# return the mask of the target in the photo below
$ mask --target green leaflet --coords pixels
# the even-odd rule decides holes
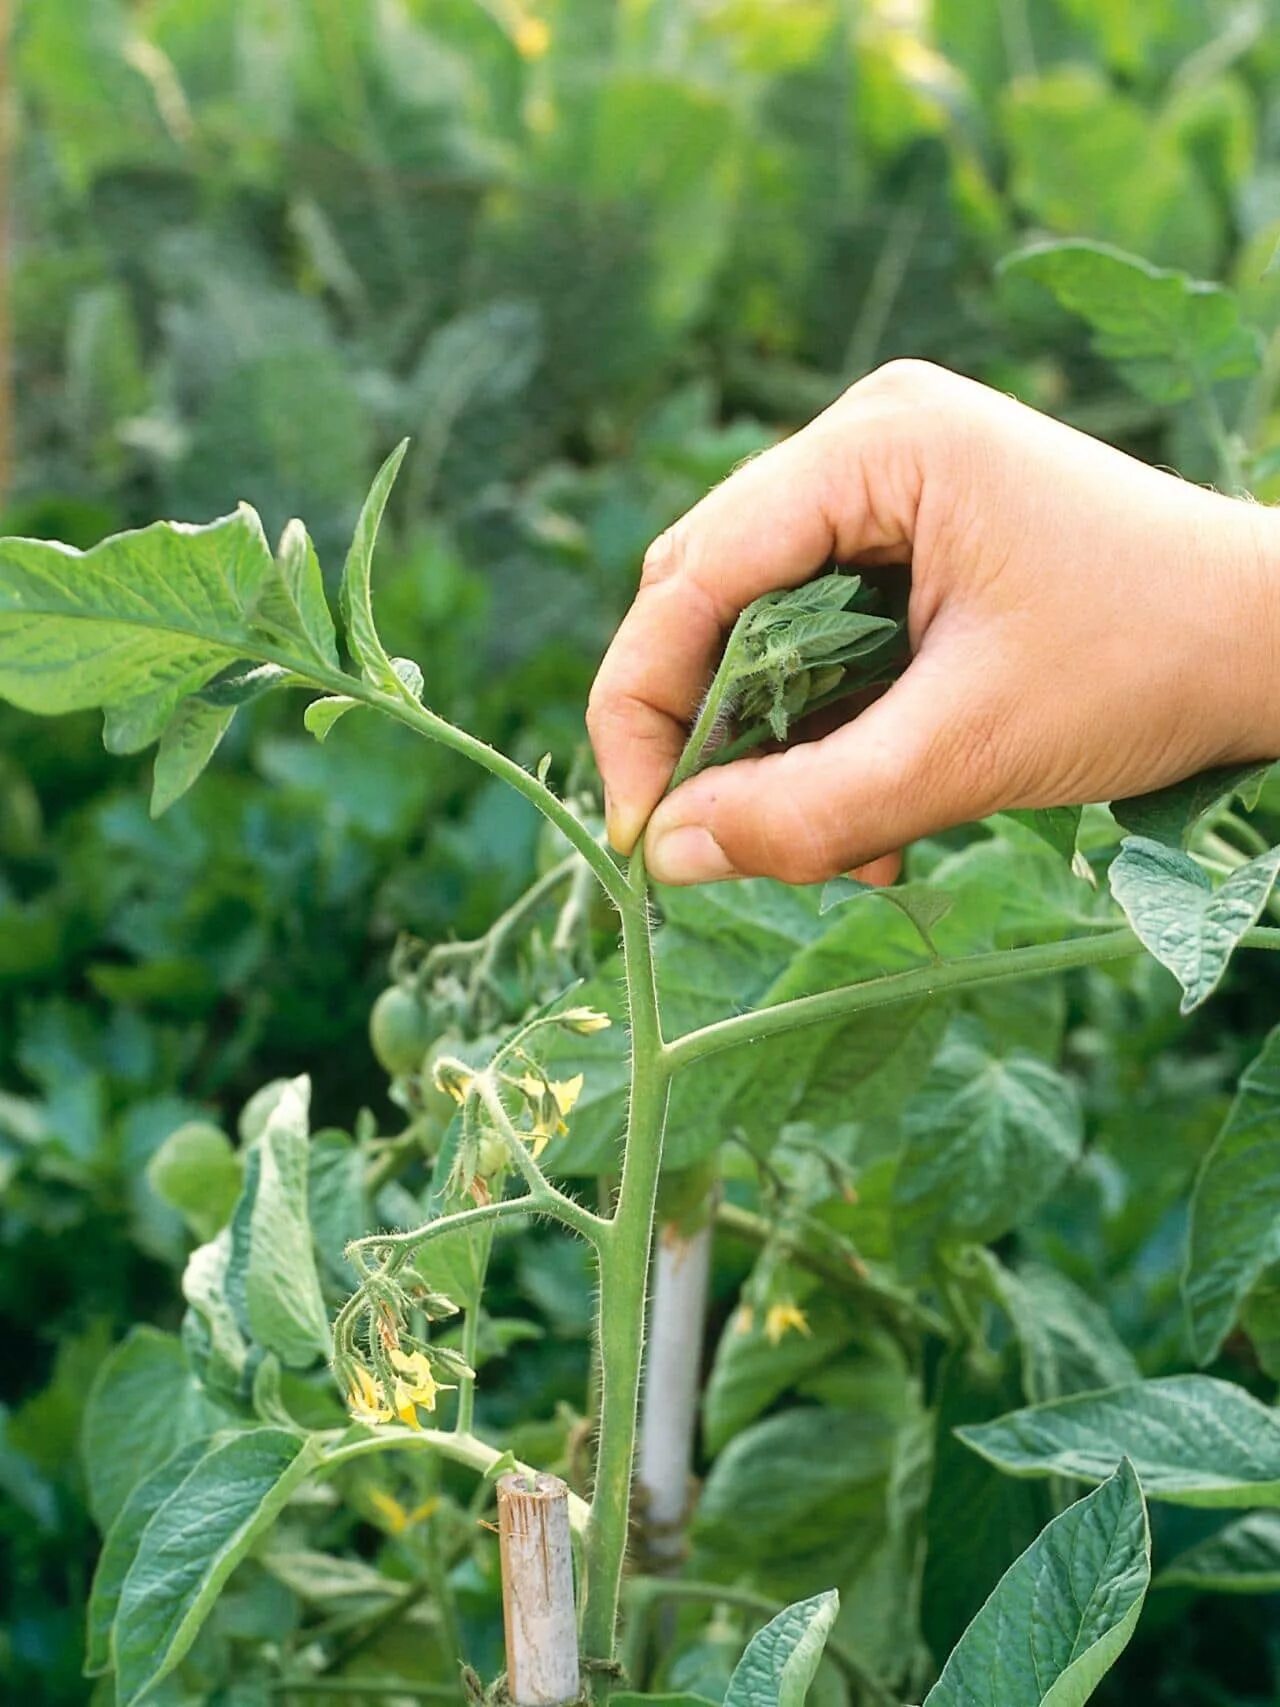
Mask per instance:
[[[116,1518],[139,1478],[183,1443],[207,1432],[216,1414],[189,1372],[179,1340],[148,1326],[138,1326],[102,1363],[89,1394],[82,1426],[81,1447],[88,1479],[90,1508],[100,1529],[106,1531]]]
[[[111,1636],[124,1580],[134,1560],[143,1532],[157,1511],[181,1485],[208,1449],[208,1438],[202,1437],[184,1444],[135,1486],[107,1533],[94,1574],[87,1615],[85,1675],[94,1677],[112,1668]]]
[[[1134,835],[1148,838],[1174,848],[1186,848],[1196,828],[1204,818],[1239,795],[1250,805],[1258,787],[1270,768],[1270,764],[1220,767],[1203,772],[1187,780],[1147,794],[1111,802],[1110,810],[1118,823]]]
[[[382,465],[362,508],[344,568],[340,592],[340,605],[347,644],[365,679],[375,686],[390,691],[398,690],[399,679],[378,635],[373,613],[371,580],[374,549],[385,506],[408,447],[408,440],[403,440]]]
[[[114,1644],[119,1707],[131,1707],[174,1669],[185,1656],[228,1577],[322,1459],[321,1445],[279,1428],[262,1428],[214,1437],[204,1454],[148,1521],[120,1591]]]
[[[1142,1377],[1136,1361],[1117,1336],[1103,1308],[1063,1273],[1049,1267],[1028,1266],[1015,1272],[1002,1267],[991,1253],[983,1251],[979,1256],[991,1264],[998,1293],[1012,1323],[1022,1354],[1022,1380],[1027,1399],[1036,1404],[1068,1394],[1136,1382]]]
[[[1141,1487],[1131,1464],[1123,1462],[1107,1482],[1056,1518],[1007,1572],[957,1644],[923,1707],[977,1707],[978,1703],[998,1702],[1001,1707],[1082,1707],[1128,1643],[1138,1619],[1150,1579],[1150,1541]]]
[[[147,1178],[153,1189],[164,1201],[181,1213],[196,1236],[203,1240],[211,1240],[228,1221],[239,1195],[243,1173],[242,1164],[225,1133],[209,1122],[195,1121],[178,1128],[164,1141],[147,1165]]]
[[[329,1354],[328,1319],[316,1265],[308,1211],[309,1140],[307,1126],[309,1080],[294,1080],[269,1117],[257,1146],[257,1178],[248,1219],[248,1250],[243,1282],[245,1311],[253,1338],[288,1366],[304,1367]]]
[[[214,706],[193,697],[183,701],[161,733],[155,761],[153,786],[150,807],[152,817],[159,817],[187,791],[205,769],[234,718],[235,707]]]
[[[181,699],[245,656],[272,660],[280,650],[278,633],[260,619],[260,604],[274,566],[256,513],[246,507],[203,528],[166,523],[111,537],[84,554],[59,545],[16,539],[0,541],[0,695],[29,711],[51,714],[96,707],[116,710],[130,705],[149,704],[146,724],[153,739]]]
[[[1268,1375],[1280,1379],[1280,1263],[1272,1266],[1259,1280],[1245,1302],[1241,1314],[1241,1325],[1251,1342],[1260,1367]]]
[[[334,671],[339,668],[335,629],[325,592],[321,567],[313,544],[302,521],[294,519],[287,524],[281,537],[275,560],[276,574],[269,582],[262,604],[263,615],[276,623],[283,632],[304,634],[315,659]]]
[[[858,607],[855,601],[867,599],[858,576],[829,574],[797,587],[763,595],[743,612],[726,647],[724,689],[741,725],[766,722],[772,735],[781,741],[812,699],[820,698],[840,680],[836,673],[856,659],[881,652],[900,631],[899,621]]]
[[[881,1510],[884,1480],[892,1463],[897,1419],[866,1410],[808,1407],[785,1410],[754,1424],[733,1438],[715,1461],[705,1482],[694,1523],[695,1538],[744,1558],[779,1565],[779,1556],[834,1546],[844,1539],[851,1518],[861,1513]]]
[[[1063,306],[1087,321],[1098,353],[1114,362],[1127,382],[1139,393],[1157,403],[1167,404],[1201,393],[1220,380],[1250,375],[1257,370],[1260,348],[1258,333],[1242,324],[1237,297],[1217,285],[1195,280],[1182,272],[1160,268],[1104,244],[1073,240],[1036,244],[1004,259],[999,268],[1004,277],[1028,279],[1047,288]]]
[[[1275,848],[1242,866],[1215,890],[1204,870],[1186,854],[1148,839],[1129,837],[1112,863],[1109,876],[1111,890],[1141,942],[1177,979],[1182,988],[1181,1012],[1187,1015],[1213,994],[1241,937],[1256,924],[1280,870],[1280,848]]]
[[[939,1369],[936,1390],[934,1463],[924,1516],[926,1546],[921,1594],[921,1633],[936,1656],[949,1654],[1009,1566],[1030,1546],[1052,1514],[1044,1487],[1004,1476],[961,1443],[959,1427],[989,1421],[1020,1401],[1021,1388],[1011,1347],[996,1368],[975,1367],[965,1347],[954,1347],[945,1354]]]
[[[1001,815],[1014,820],[1037,835],[1069,864],[1074,857],[1082,810],[1080,806],[1022,810],[1011,810]]]
[[[802,1707],[839,1611],[839,1594],[831,1590],[786,1608],[752,1637],[731,1677],[725,1697],[725,1707]]]
[[[27,710],[48,714],[98,707],[104,711],[106,744],[113,753],[133,753],[159,739],[151,813],[157,817],[185,792],[208,764],[240,704],[286,679],[291,671],[332,673],[337,666],[332,627],[314,552],[298,523],[286,531],[279,559],[272,559],[256,512],[243,505],[236,513],[202,527],[165,522],[107,539],[87,552],[32,540],[0,540],[0,695]]]
[[[182,1279],[182,1291],[190,1309],[183,1327],[184,1344],[203,1385],[211,1392],[232,1402],[244,1399],[249,1348],[231,1294],[229,1281],[234,1239],[230,1228],[224,1228],[213,1241],[197,1248],[189,1258]]]
[[[304,727],[322,744],[336,723],[350,711],[359,707],[362,702],[348,695],[334,695],[321,698],[310,703],[304,713]],[[421,668],[412,660],[401,658],[390,659],[391,668],[401,683],[415,699],[421,700],[424,689],[424,678]]]
[[[1235,1594],[1269,1594],[1280,1592],[1280,1511],[1257,1511],[1236,1519],[1215,1534],[1177,1555],[1155,1578],[1155,1588],[1189,1588],[1202,1591]]]
[[[866,897],[878,897],[897,908],[914,923],[923,940],[932,953],[931,928],[949,913],[954,903],[950,895],[927,884],[909,884],[890,887],[878,887],[847,876],[838,876],[823,885],[820,893],[819,912],[823,916],[835,908]]]
[[[1182,1288],[1193,1354],[1202,1365],[1216,1357],[1246,1298],[1271,1265],[1280,1261],[1280,1026],[1269,1034],[1261,1052],[1241,1076],[1233,1106],[1201,1166],[1191,1200]]]
[[[1060,1475],[1098,1482],[1110,1475],[1121,1458],[1130,1458],[1150,1499],[1191,1506],[1280,1505],[1280,1414],[1237,1386],[1201,1375],[1158,1379],[1072,1397],[1016,1411],[988,1424],[958,1430],[965,1443],[1008,1474],[1028,1477]]]
[[[938,1242],[990,1242],[1020,1223],[1047,1197],[1080,1152],[1083,1130],[1077,1096],[1070,1082],[1034,1055],[1018,1050],[1002,1058],[991,1055],[974,1029],[963,1023],[949,1032],[922,1090],[908,1106],[904,1116],[905,1144],[893,1191],[895,1239],[900,1265],[907,1275],[923,1272]]]

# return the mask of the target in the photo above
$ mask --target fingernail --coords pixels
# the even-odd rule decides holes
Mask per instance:
[[[615,802],[606,790],[605,799],[605,811],[606,833],[610,844],[619,854],[630,855],[643,827],[643,819],[635,811]]]
[[[675,885],[693,884],[724,879],[737,874],[710,831],[698,826],[679,826],[658,834],[651,844],[646,841],[646,862],[650,873],[658,882]]]

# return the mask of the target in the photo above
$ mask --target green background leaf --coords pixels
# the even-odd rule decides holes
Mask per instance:
[[[1150,1541],[1142,1492],[1132,1466],[1123,1462],[1109,1481],[1055,1519],[1006,1574],[957,1645],[923,1707],[965,1707],[977,1700],[997,1700],[1005,1707],[1081,1707],[1126,1646],[1137,1622],[1150,1579]]]
[[[1029,1407],[987,1424],[963,1427],[959,1435],[971,1447],[1008,1474],[1023,1476],[1060,1475],[1098,1482],[1111,1474],[1120,1458],[1130,1458],[1150,1499],[1191,1506],[1280,1505],[1280,1415],[1236,1385],[1203,1376],[1173,1376]]]

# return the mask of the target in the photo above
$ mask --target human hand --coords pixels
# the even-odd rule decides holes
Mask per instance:
[[[809,884],[850,869],[873,881],[892,881],[907,842],[998,810],[1115,799],[1165,785],[1212,765],[1280,756],[1280,517],[1262,507],[1184,483],[973,381],[923,363],[903,360],[867,376],[806,428],[736,472],[650,547],[636,598],[599,669],[587,721],[605,788],[610,840],[626,853],[644,831],[648,869],[657,880],[678,885],[751,874]],[[744,605],[767,591],[806,581],[830,560],[857,565],[911,563],[910,666],[881,699],[821,739],[706,770],[661,799],[728,630]]]

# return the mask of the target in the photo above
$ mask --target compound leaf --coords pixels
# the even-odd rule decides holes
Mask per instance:
[[[1126,1646],[1136,1625],[1150,1580],[1150,1540],[1142,1491],[1132,1465],[1124,1461],[1106,1483],[1057,1517],[1007,1572],[955,1648],[923,1707],[973,1707],[998,1700],[1000,1707],[1081,1707]]]
[[[1204,1376],[1192,1375],[1158,1379],[1075,1396],[1015,1411],[993,1422],[959,1429],[964,1442],[1009,1475],[1035,1477],[1058,1475],[1098,1482],[1111,1475],[1120,1459],[1130,1459],[1149,1498],[1175,1504],[1207,1507],[1253,1505],[1280,1506],[1280,1414],[1235,1385]]]
[[[905,1144],[893,1191],[894,1226],[900,1263],[906,1273],[921,1272],[937,1240],[990,1242],[1017,1225],[1043,1201],[1081,1151],[1082,1121],[1076,1093],[1068,1080],[1029,1052],[1015,1051],[1004,1057],[993,1056],[968,1026],[956,1026],[945,1039],[923,1088],[908,1106],[904,1116]]]
[[[131,1491],[148,1466],[164,1460],[177,1446],[208,1431],[214,1413],[189,1371],[178,1339],[146,1325],[135,1327],[102,1363],[90,1391],[82,1425],[82,1449],[88,1479],[90,1508],[100,1529],[106,1531],[119,1513]]]
[[[114,1642],[119,1707],[130,1707],[153,1689],[185,1657],[226,1580],[321,1460],[320,1444],[279,1428],[262,1428],[215,1437],[181,1483],[163,1501],[147,1523],[120,1592]]]
[[[1145,948],[1175,976],[1182,988],[1181,1012],[1187,1015],[1213,994],[1240,939],[1258,920],[1280,871],[1280,848],[1273,849],[1236,870],[1215,891],[1206,872],[1186,854],[1146,838],[1127,837],[1109,870],[1110,889]]]
[[[0,694],[24,709],[48,715],[100,707],[109,714],[112,750],[133,751],[158,735],[181,700],[245,659],[286,664],[307,647],[306,636],[263,619],[262,605],[275,569],[257,514],[244,505],[234,514],[202,527],[166,522],[109,538],[85,553],[49,542],[17,539],[0,540]]]
[[[1199,393],[1221,380],[1251,375],[1257,370],[1260,348],[1258,334],[1241,321],[1237,298],[1220,286],[1193,279],[1180,271],[1161,268],[1107,245],[1083,240],[1038,243],[1004,259],[1000,269],[1005,276],[1026,278],[1047,288],[1063,307],[1083,318],[1092,331],[1095,350],[1114,363],[1132,388],[1155,403],[1169,404]]]
[[[143,1534],[152,1517],[182,1483],[207,1450],[208,1440],[201,1437],[179,1448],[134,1488],[106,1535],[93,1579],[87,1614],[85,1675],[95,1677],[112,1668],[111,1636],[121,1591]]]
[[[724,1707],[802,1707],[839,1610],[839,1594],[833,1589],[786,1608],[751,1638],[729,1681]]]

